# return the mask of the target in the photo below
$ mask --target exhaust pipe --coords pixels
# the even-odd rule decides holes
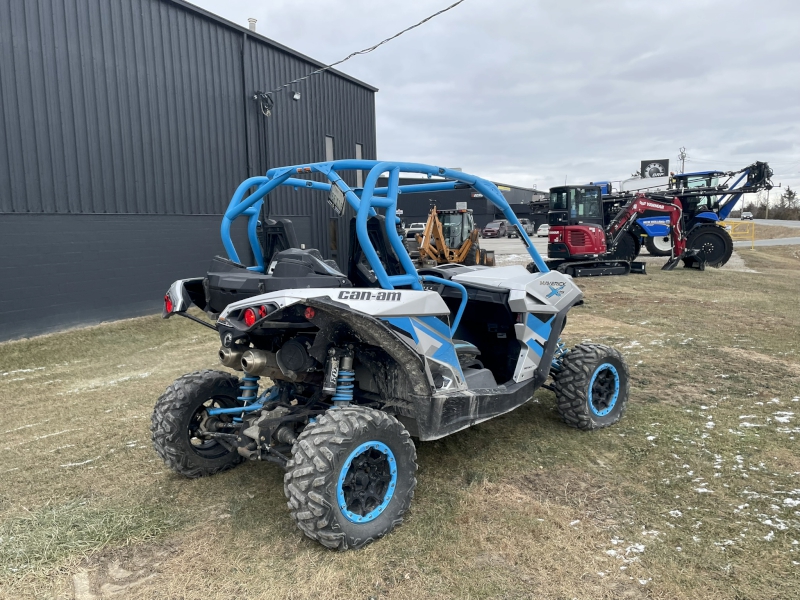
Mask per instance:
[[[269,353],[262,350],[254,349],[249,349],[241,355],[240,368],[249,374],[259,376],[268,375],[268,371],[277,368],[277,361],[274,353]]]
[[[229,368],[240,371],[242,370],[242,357],[245,352],[246,348],[241,348],[241,349],[221,347],[218,354],[221,364]]]

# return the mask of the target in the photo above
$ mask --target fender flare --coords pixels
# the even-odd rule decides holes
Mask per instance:
[[[362,340],[366,343],[383,349],[397,364],[398,368],[407,376],[415,395],[430,396],[433,392],[424,370],[424,364],[420,355],[399,338],[398,334],[393,331],[388,325],[379,319],[357,311],[346,305],[334,301],[328,296],[309,298],[302,303],[317,309],[337,321],[345,324]]]

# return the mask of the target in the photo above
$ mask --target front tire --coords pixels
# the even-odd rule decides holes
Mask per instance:
[[[639,254],[640,245],[637,239],[632,234],[626,233],[619,240],[614,250],[607,255],[608,260],[626,261],[631,263]]]
[[[462,264],[466,266],[473,266],[479,263],[481,257],[480,250],[476,242],[471,247],[464,259]]]
[[[394,417],[378,410],[356,407],[332,409],[307,426],[294,444],[284,480],[284,489],[292,517],[305,535],[329,548],[339,550],[358,549],[383,536],[400,523],[412,500],[416,483],[416,451],[408,432]]]
[[[572,427],[583,430],[592,430],[607,427],[619,421],[627,406],[629,390],[629,377],[627,364],[622,356],[616,349],[600,344],[580,344],[567,353],[562,360],[562,367],[554,376],[554,385],[559,413],[566,424]]]
[[[196,478],[210,475],[233,468],[244,459],[235,451],[215,440],[208,440],[198,436],[205,414],[205,409],[211,407],[232,408],[241,404],[237,401],[239,382],[236,377],[228,373],[210,370],[205,370],[185,375],[176,380],[157,401],[151,419],[152,440],[156,452],[173,471],[190,478]]]

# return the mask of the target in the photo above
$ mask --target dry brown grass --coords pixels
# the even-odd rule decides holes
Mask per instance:
[[[800,237],[800,228],[796,228],[781,226],[773,226],[756,223],[755,226],[755,239],[772,239],[796,237]]]
[[[405,525],[361,552],[332,553],[303,537],[288,518],[279,468],[269,464],[248,464],[216,477],[190,482],[167,471],[150,447],[148,425],[153,403],[167,384],[184,372],[215,365],[216,336],[187,321],[145,318],[0,345],[0,387],[5,417],[0,438],[5,457],[0,494],[0,598],[72,598],[74,583],[84,581],[95,598],[664,598],[800,598],[800,505],[800,454],[797,437],[800,432],[800,248],[761,248],[742,254],[753,272],[684,270],[581,280],[587,304],[573,311],[564,336],[569,345],[587,339],[617,345],[627,357],[632,373],[632,397],[627,416],[614,428],[589,434],[570,430],[558,422],[551,393],[544,390],[518,411],[442,440],[419,445],[419,487]]]

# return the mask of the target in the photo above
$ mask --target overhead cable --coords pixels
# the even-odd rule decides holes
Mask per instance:
[[[456,7],[466,0],[457,0],[456,2],[432,14],[415,24],[410,26],[370,47],[357,51],[351,53],[344,58],[315,70],[302,77],[290,81],[268,92],[256,92],[255,99],[259,101],[262,112],[265,116],[271,115],[272,101],[266,97],[276,93],[283,91],[288,87],[330,69],[347,61],[356,56],[370,53],[381,46],[418,27],[438,16]]]

